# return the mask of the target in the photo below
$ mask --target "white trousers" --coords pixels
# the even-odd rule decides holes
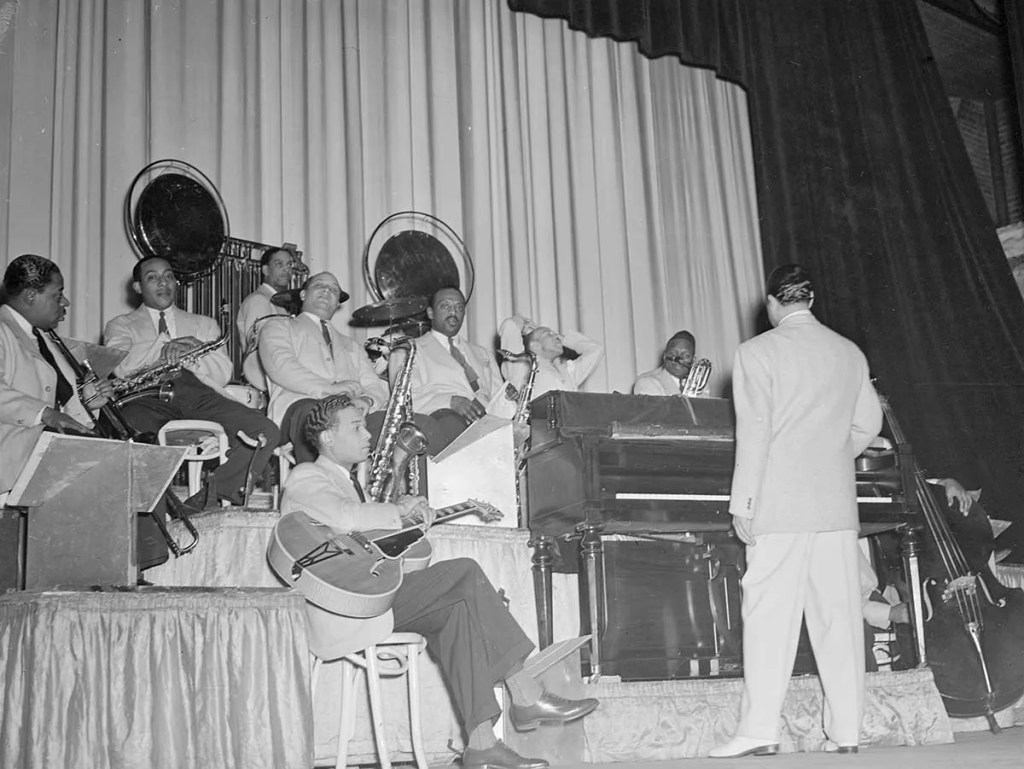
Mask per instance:
[[[747,570],[742,579],[744,682],[738,736],[765,742],[778,742],[780,713],[793,668],[803,614],[816,660],[825,700],[823,727],[829,739],[841,745],[858,745],[863,706],[865,669],[857,536],[853,530],[803,533],[758,535],[754,546],[746,548]]]

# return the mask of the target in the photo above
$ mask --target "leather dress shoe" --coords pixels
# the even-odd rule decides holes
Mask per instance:
[[[557,724],[572,721],[582,717],[594,710],[599,704],[598,699],[590,698],[571,700],[545,691],[534,704],[526,706],[512,705],[510,716],[511,723],[517,731],[529,731],[535,729],[541,724]]]
[[[712,758],[737,758],[751,755],[758,756],[764,756],[777,755],[779,748],[779,744],[737,736],[726,743],[711,749],[708,755]]]
[[[547,760],[536,758],[526,758],[521,756],[502,742],[498,740],[494,745],[486,749],[465,748],[461,761],[463,769],[544,769],[549,766]]]

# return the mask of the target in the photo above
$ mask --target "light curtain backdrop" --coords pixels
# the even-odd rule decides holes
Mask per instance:
[[[588,383],[590,391],[629,390],[635,373],[655,367],[664,339],[684,326],[697,334],[699,352],[715,362],[717,387],[724,383],[735,346],[753,333],[763,279],[746,102],[742,90],[670,58],[651,62],[638,54],[634,45],[589,39],[558,22],[510,12],[502,0],[0,0],[0,192],[9,203],[0,209],[2,262],[28,251],[50,256],[62,266],[73,303],[62,334],[96,340],[105,320],[129,307],[128,273],[135,259],[122,226],[122,201],[134,175],[153,159],[177,158],[195,165],[214,181],[225,201],[234,236],[271,243],[296,241],[315,270],[332,270],[352,296],[341,316],[371,299],[361,277],[361,252],[376,224],[393,212],[414,209],[437,215],[462,236],[475,262],[477,279],[466,327],[469,338],[491,347],[498,322],[516,310],[558,329],[576,328],[606,345],[607,357]]]

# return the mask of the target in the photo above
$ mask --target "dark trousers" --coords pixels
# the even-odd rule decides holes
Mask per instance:
[[[476,562],[470,559],[456,559],[435,564],[423,570],[406,574],[392,606],[395,632],[417,632],[426,638],[428,651],[441,668],[455,707],[468,735],[480,724],[498,717],[500,710],[493,690],[534,648]]]
[[[181,372],[174,381],[174,396],[169,404],[156,397],[144,397],[123,406],[122,411],[127,421],[136,429],[143,432],[156,432],[169,421],[180,419],[199,419],[217,422],[225,428],[230,446],[225,463],[216,469],[212,476],[218,497],[240,505],[244,498],[244,488],[251,458],[254,477],[261,473],[278,444],[278,428],[273,422],[257,411],[219,393],[203,383],[188,370]],[[261,432],[266,437],[266,445],[256,452],[237,437],[238,431],[242,431],[255,440]]]

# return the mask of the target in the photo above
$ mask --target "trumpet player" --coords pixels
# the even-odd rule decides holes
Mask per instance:
[[[244,299],[238,311],[236,321],[240,341],[245,345],[246,354],[243,363],[243,371],[249,383],[262,390],[267,390],[266,376],[258,352],[258,336],[262,326],[261,322],[269,316],[288,316],[288,310],[272,303],[272,299],[274,295],[289,288],[293,271],[293,253],[284,247],[268,249],[261,257],[261,272],[264,279],[262,284]]]
[[[640,395],[669,396],[683,394],[687,380],[695,361],[695,336],[685,329],[675,333],[667,342],[661,357],[661,363],[658,367],[639,376],[633,386],[633,394]],[[707,384],[694,395],[698,397],[707,397]]]
[[[15,258],[7,267],[4,275],[0,313],[0,447],[0,499],[12,488],[41,432],[46,429],[64,432],[90,433],[94,424],[83,399],[94,409],[104,406],[112,392],[110,383],[102,382],[85,385],[79,394],[74,373],[60,351],[54,348],[46,332],[53,331],[64,318],[70,302],[64,295],[64,280],[59,268],[55,263],[41,256],[26,254]]]
[[[187,503],[199,508],[225,501],[234,505],[242,504],[247,474],[251,467],[254,477],[261,473],[278,442],[278,427],[260,413],[225,395],[221,388],[229,382],[233,367],[223,348],[212,349],[200,356],[192,352],[219,339],[222,334],[217,323],[211,318],[187,312],[175,306],[178,283],[170,264],[160,257],[149,257],[138,261],[133,268],[133,289],[141,297],[142,305],[132,312],[115,317],[106,324],[104,338],[105,345],[126,351],[127,355],[115,371],[118,376],[158,367],[166,367],[173,394],[169,403],[153,392],[124,405],[122,410],[127,422],[142,432],[156,432],[170,420],[197,419],[215,421],[223,426],[230,442],[227,460],[212,475],[207,487]],[[265,439],[264,445],[254,449],[238,438],[240,431],[255,440],[261,433]]]
[[[561,334],[546,326],[540,326],[521,314],[514,314],[503,321],[499,329],[502,350],[512,353],[517,357],[508,357],[500,364],[504,379],[518,391],[527,381],[530,368],[527,352],[536,357],[538,367],[530,396],[531,400],[553,390],[575,392],[597,367],[604,354],[604,346],[575,330]],[[515,406],[515,398],[505,398],[498,415],[512,418]]]

